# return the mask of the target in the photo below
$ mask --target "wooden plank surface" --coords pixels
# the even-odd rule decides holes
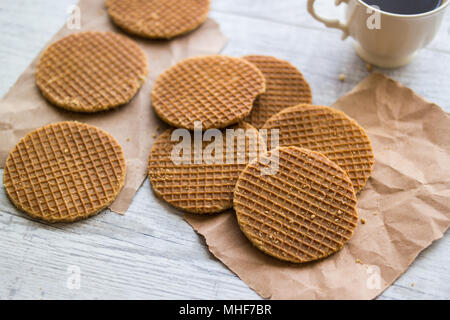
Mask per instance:
[[[257,295],[208,252],[204,242],[183,220],[181,214],[155,198],[147,180],[137,194],[125,217],[107,211],[89,220],[69,225],[53,225],[32,221],[12,207],[0,185],[0,299],[121,299],[178,299],[260,299]],[[355,54],[350,40],[341,41],[339,32],[327,29],[307,15],[305,0],[213,0],[211,16],[219,22],[223,31],[230,39],[223,53],[237,56],[250,53],[269,54],[289,60],[301,70],[312,86],[315,104],[330,104],[353,87],[368,74],[364,63]],[[0,1],[0,96],[4,95],[17,78],[69,16],[69,8],[76,0]],[[450,113],[450,96],[447,91],[450,86],[450,15],[448,11],[438,38],[427,48],[422,50],[414,63],[398,70],[378,70],[400,81]],[[448,233],[423,252],[406,273],[379,298],[383,299],[450,299],[450,237]],[[71,265],[81,270],[81,289],[68,289],[67,282]],[[331,0],[321,0],[317,7],[322,14],[330,16],[342,14],[343,8],[335,9]],[[346,81],[342,83],[337,79],[340,73],[346,74]]]

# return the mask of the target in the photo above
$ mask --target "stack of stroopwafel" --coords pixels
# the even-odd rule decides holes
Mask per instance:
[[[249,115],[256,97],[265,91],[265,78],[256,66],[244,59],[218,55],[185,59],[159,75],[152,92],[152,106],[161,119],[173,126],[158,137],[153,146],[149,160],[149,177],[156,195],[172,205],[187,212],[202,214],[218,213],[232,207],[233,193],[236,181],[240,173],[250,161],[258,156],[259,151],[264,144],[256,129],[248,123],[242,122],[243,118]],[[185,142],[185,148],[173,152]],[[180,153],[183,161],[175,160]]]
[[[223,56],[196,57],[182,61],[159,76],[152,92],[152,103],[157,114],[167,123],[176,127],[166,131],[156,140],[149,159],[149,177],[155,193],[170,204],[185,211],[200,214],[216,213],[234,207],[239,225],[244,233],[255,246],[266,253],[282,260],[299,263],[321,259],[339,250],[352,236],[358,221],[356,194],[363,188],[370,175],[374,160],[370,142],[363,128],[343,113],[328,107],[312,105],[311,90],[301,72],[288,62],[273,57],[252,55],[242,59]],[[224,136],[229,126],[243,119],[251,124],[241,123],[233,128],[260,128],[258,155],[252,158],[247,153],[251,149],[246,140],[244,161],[239,164],[223,162],[233,140],[226,140]],[[212,149],[210,129],[216,130],[220,138],[215,138],[223,148],[215,149],[215,157],[219,155],[220,162],[208,162],[202,158],[196,160],[195,150],[209,153]],[[188,162],[174,162],[174,155],[180,156]],[[202,138],[202,130],[207,130],[202,140],[195,140],[196,132]],[[183,130],[189,141],[180,142]],[[230,149],[234,153],[232,158],[236,159],[236,149]],[[266,153],[261,153],[261,148],[267,146]]]
[[[148,167],[150,180],[156,195],[175,207],[195,214],[214,214],[234,207],[241,230],[259,249],[279,259],[297,263],[321,259],[339,250],[351,237],[357,225],[356,194],[361,191],[370,176],[374,159],[369,139],[363,128],[342,112],[328,107],[313,105],[310,87],[300,71],[288,62],[273,57],[252,55],[242,58],[214,55],[186,59],[163,72],[156,81],[151,93],[153,107],[157,115],[172,127],[159,136],[151,150]],[[46,126],[27,135],[10,153],[4,175],[6,190],[14,204],[34,217],[50,221],[74,221],[95,214],[113,201],[123,185],[125,176],[125,161],[120,147],[110,135],[94,127],[74,122],[63,122]],[[44,52],[37,66],[36,81],[43,95],[53,104],[72,111],[93,112],[114,108],[129,101],[140,87],[148,72],[145,55],[131,40],[113,33],[87,32],[69,36],[53,44]],[[152,10],[155,16],[142,22],[126,20],[150,9],[132,1],[124,11],[122,1],[110,0],[108,4],[109,14],[115,23],[129,32],[152,38],[169,38],[189,31],[203,22],[209,7],[209,1],[197,2],[192,16],[178,16],[175,24],[162,27],[157,8]],[[166,3],[182,10],[189,1]],[[148,5],[157,6],[159,1],[148,1]]]

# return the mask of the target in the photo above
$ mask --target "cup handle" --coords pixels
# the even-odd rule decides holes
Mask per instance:
[[[343,31],[342,40],[346,39],[349,35],[348,25],[341,22],[337,19],[330,19],[322,17],[318,15],[317,14],[314,8],[314,6],[315,0],[308,0],[307,7],[309,13],[317,20],[325,24],[326,27],[339,29]],[[338,6],[343,2],[347,4],[349,0],[335,0],[335,5]]]

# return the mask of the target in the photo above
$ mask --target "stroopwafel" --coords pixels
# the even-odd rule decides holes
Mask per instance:
[[[125,181],[126,169],[126,164],[121,147],[111,135],[95,127],[82,123],[67,121],[47,125],[29,133],[14,147],[8,156],[4,170],[4,183],[7,194],[15,206],[32,217],[50,222],[70,222],[86,218],[97,213],[112,203],[120,191]]]
[[[184,34],[195,29],[205,21],[209,12],[210,0],[107,0],[106,3],[108,9],[108,13],[114,23],[125,31],[143,37],[161,39],[169,39],[179,35]]]
[[[263,127],[268,130],[269,136],[271,129],[279,129],[279,146],[298,146],[322,153],[337,164],[346,171],[352,181],[356,194],[364,187],[371,174],[374,161],[374,156],[370,141],[364,129],[355,121],[339,110],[324,106],[302,105],[298,105],[283,110],[269,119]]]
[[[175,162],[172,152],[179,143],[178,136],[174,142],[170,140],[175,129],[168,129],[158,137],[154,143],[149,159],[149,178],[155,194],[173,206],[187,212],[199,214],[210,214],[220,212],[232,207],[233,190],[239,174],[245,167],[248,162],[258,156],[258,148],[265,147],[256,129],[248,124],[241,123],[230,128],[233,129],[242,129],[240,134],[247,134],[246,139],[240,138],[226,139],[227,129],[216,130],[220,135],[219,140],[222,144],[222,148],[212,152],[206,151],[211,142],[205,140],[199,145],[203,155],[200,161],[196,161],[194,141],[193,137],[195,133],[186,132],[191,140],[186,142],[191,150],[186,150],[186,154],[182,154],[182,158],[186,156],[187,162]],[[177,156],[181,154],[180,150],[175,150]]]
[[[234,193],[234,207],[240,228],[252,243],[263,252],[282,260],[297,263],[307,262],[323,258],[341,249],[344,244],[351,238],[357,225],[358,217],[356,206],[357,202],[351,181],[342,169],[323,155],[307,149],[295,147],[282,147],[278,149],[278,171],[272,175],[262,175],[262,170],[269,165],[258,160],[251,163],[243,170],[238,179]]]
[[[80,112],[97,112],[117,107],[130,101],[144,82],[148,73],[146,54],[140,49],[136,43],[124,36],[110,32],[93,32],[89,31],[70,35],[50,45],[41,56],[36,68],[36,83],[44,97],[55,105],[68,110]]]
[[[157,114],[166,122],[174,126],[194,130],[194,121],[201,121],[204,129],[215,128],[223,128],[238,122],[250,113],[255,98],[265,90],[265,81],[261,72],[252,64],[243,59],[218,55],[189,58],[178,63],[161,74],[158,78],[152,90],[152,104]]]
[[[312,104],[312,96],[310,87],[308,83],[304,78],[301,72],[289,62],[269,56],[253,55],[242,57],[255,65],[264,75],[266,82],[266,91],[254,100],[253,108],[249,116],[245,117],[245,121],[251,124],[257,128],[261,128],[269,118],[282,110],[282,109],[303,103]]]

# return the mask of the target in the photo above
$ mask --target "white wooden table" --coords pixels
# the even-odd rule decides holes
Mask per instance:
[[[68,225],[50,225],[32,221],[12,206],[6,196],[2,184],[0,188],[0,299],[179,299],[259,299],[256,294],[208,252],[204,242],[182,218],[182,214],[155,199],[147,180],[139,191],[125,217],[107,211],[86,221]],[[338,31],[329,30],[308,16],[306,9],[306,0],[213,0],[211,16],[219,22],[223,31],[230,39],[224,53],[237,56],[254,53],[272,55],[289,60],[302,71],[312,86],[315,104],[330,104],[353,87],[368,74],[365,65],[354,53],[350,40],[342,42]],[[62,25],[68,17],[68,9],[76,0],[22,0],[12,1],[0,0],[0,97],[4,94],[49,39]],[[438,38],[426,49],[421,52],[413,64],[394,71],[381,70],[450,112],[450,12],[448,12]],[[443,238],[424,251],[403,276],[380,297],[383,299],[450,299],[450,236],[448,232]],[[81,270],[81,289],[67,288],[68,270],[72,265]],[[332,15],[343,11],[333,8],[334,0],[322,0],[317,7],[324,14]],[[340,73],[346,74],[346,81],[341,83],[338,79]]]

